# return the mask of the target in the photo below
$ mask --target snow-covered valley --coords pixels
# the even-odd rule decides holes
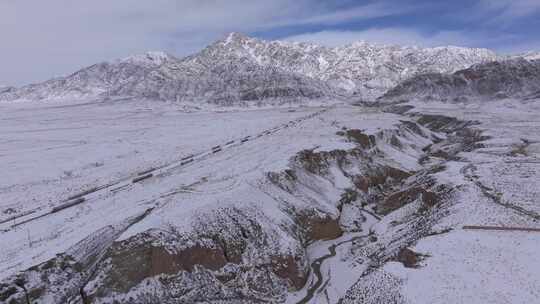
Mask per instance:
[[[150,298],[162,303],[222,302],[345,303],[528,303],[537,297],[539,259],[534,254],[540,235],[526,232],[469,231],[461,229],[465,225],[538,227],[538,173],[538,110],[537,101],[506,100],[461,104],[412,102],[408,105],[367,107],[342,104],[335,106],[185,113],[168,103],[120,100],[115,102],[57,103],[2,103],[2,212],[0,262],[0,295],[5,303],[23,303],[27,296],[40,303],[153,303]],[[85,200],[65,209],[48,213],[74,194],[108,184],[115,184],[84,195]],[[153,175],[139,181],[133,180],[149,169]]]

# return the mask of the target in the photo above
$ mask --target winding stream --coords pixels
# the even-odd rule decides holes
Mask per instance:
[[[321,272],[321,267],[324,261],[331,258],[336,256],[337,248],[347,243],[351,243],[357,240],[359,240],[367,237],[367,235],[362,235],[337,243],[335,243],[328,247],[329,253],[325,255],[318,258],[311,263],[311,268],[316,280],[315,283],[310,286],[305,297],[296,303],[299,304],[305,304],[310,302],[313,298],[316,292],[320,290],[324,282],[324,278]]]
[[[310,266],[313,273],[315,277],[314,282],[309,287],[305,296],[300,300],[295,303],[300,304],[304,304],[308,303],[314,299],[316,293],[320,293],[325,289],[327,284],[324,284],[325,279],[321,271],[321,267],[325,261],[334,257],[337,255],[337,248],[345,244],[350,243],[367,238],[368,234],[356,236],[346,240],[336,243],[334,243],[327,248],[328,252],[329,253],[315,259]],[[370,212],[367,212],[376,222],[381,219],[377,216],[373,216]],[[365,231],[369,231],[369,229],[364,229]]]

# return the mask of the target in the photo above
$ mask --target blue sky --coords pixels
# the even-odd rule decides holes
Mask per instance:
[[[540,0],[492,0],[478,1],[464,0],[442,1],[416,0],[404,0],[400,1],[331,1],[332,10],[343,11],[373,7],[371,15],[354,17],[354,14],[337,22],[318,23],[280,27],[254,33],[255,35],[271,39],[279,39],[290,36],[292,40],[300,39],[332,44],[346,43],[358,39],[390,44],[417,44],[423,46],[429,46],[450,44],[464,46],[490,48],[502,53],[515,53],[540,48]]]
[[[192,53],[231,32],[235,31],[262,38],[307,41],[334,46],[361,40],[382,44],[430,46],[449,45],[490,48],[501,53],[518,53],[530,50],[540,50],[540,0],[456,0],[452,1],[406,0],[360,1],[344,0],[331,1],[327,0],[114,0],[73,1],[69,0],[0,0],[0,85],[20,85],[70,73],[87,65],[152,50],[164,50],[180,57]]]

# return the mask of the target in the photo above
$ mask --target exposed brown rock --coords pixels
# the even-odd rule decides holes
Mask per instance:
[[[422,198],[424,205],[428,207],[432,207],[436,205],[439,201],[440,200],[439,196],[435,193],[430,191],[424,190],[422,193]]]
[[[325,174],[328,167],[328,163],[326,159],[322,153],[316,153],[311,150],[304,150],[298,153],[297,159],[307,171],[313,174]]]
[[[348,154],[354,155],[354,152],[349,152],[342,150],[338,150],[315,152],[312,150],[303,150],[295,157],[295,161],[301,165],[307,172],[314,174],[320,175],[324,175],[328,173],[328,169],[331,162],[335,162],[338,166],[342,166],[348,162],[347,158]],[[293,179],[295,177],[294,172],[291,171]]]
[[[353,178],[353,182],[356,187],[365,193],[368,193],[369,188],[381,185],[391,181],[398,182],[403,180],[411,176],[411,173],[396,168],[390,167],[385,167],[379,170],[372,170],[371,174],[367,176],[358,175]]]
[[[307,272],[299,266],[298,262],[294,257],[289,255],[290,256],[281,256],[273,257],[271,262],[273,271],[277,276],[283,279],[287,279],[290,285],[297,290],[299,290],[306,284],[307,278]]]
[[[373,135],[369,135],[369,136],[365,134],[360,130],[355,129],[351,129],[346,131],[346,135],[348,139],[358,144],[364,149],[368,149],[374,147],[376,142],[375,138]]]
[[[427,207],[431,207],[437,204],[439,200],[438,196],[434,193],[423,188],[418,186],[399,191],[394,193],[388,196],[381,204],[377,206],[377,212],[381,214],[387,214],[402,207],[403,206],[412,202],[421,196],[423,202]]]
[[[165,248],[153,246],[149,244],[142,244],[135,248],[130,247],[122,248],[117,248],[111,251],[110,262],[112,266],[107,278],[107,285],[114,290],[121,292],[126,292],[146,278],[161,274],[175,274],[182,270],[191,272],[196,264],[211,270],[217,270],[225,266],[227,262],[223,251],[219,246],[211,247],[206,247],[198,244],[192,247],[176,252],[166,250]]]
[[[370,182],[368,178],[360,175],[355,175],[357,176],[353,177],[353,183],[356,187],[357,188],[365,193],[367,193],[369,189],[370,185]]]
[[[395,260],[402,263],[405,267],[410,268],[416,268],[420,267],[419,264],[427,255],[420,254],[413,251],[407,248],[402,248],[399,252],[395,258]]]
[[[320,240],[327,240],[334,239],[339,237],[344,233],[339,225],[339,218],[333,218],[329,216],[321,217],[314,215],[304,215],[299,218],[300,225],[305,229],[307,236],[309,242]]]
[[[386,176],[398,181],[404,180],[405,179],[411,176],[412,174],[410,173],[397,168],[387,166],[387,167],[384,168],[384,172],[386,175]]]
[[[189,248],[177,253],[171,253],[162,248],[156,247],[151,247],[151,275],[166,274],[174,274],[181,270],[183,270],[191,272],[196,264],[211,270],[217,270],[223,267],[228,262],[225,258],[223,250],[220,248],[209,248],[196,245],[196,246]]]

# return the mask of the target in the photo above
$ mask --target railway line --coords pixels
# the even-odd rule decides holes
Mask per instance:
[[[194,163],[221,152],[226,149],[242,145],[250,141],[253,141],[262,137],[271,135],[281,130],[288,128],[297,126],[304,121],[316,117],[329,110],[329,107],[318,111],[258,133],[228,141],[222,144],[211,147],[195,154],[185,155],[174,161],[157,167],[153,167],[127,175],[124,177],[106,184],[95,186],[73,194],[60,201],[56,205],[45,208],[38,208],[24,212],[23,214],[16,215],[0,221],[0,234],[23,225],[76,206],[87,203],[100,198],[103,195],[111,194],[114,195],[119,192],[128,190],[135,184],[142,184],[147,180],[165,175],[171,171]]]

